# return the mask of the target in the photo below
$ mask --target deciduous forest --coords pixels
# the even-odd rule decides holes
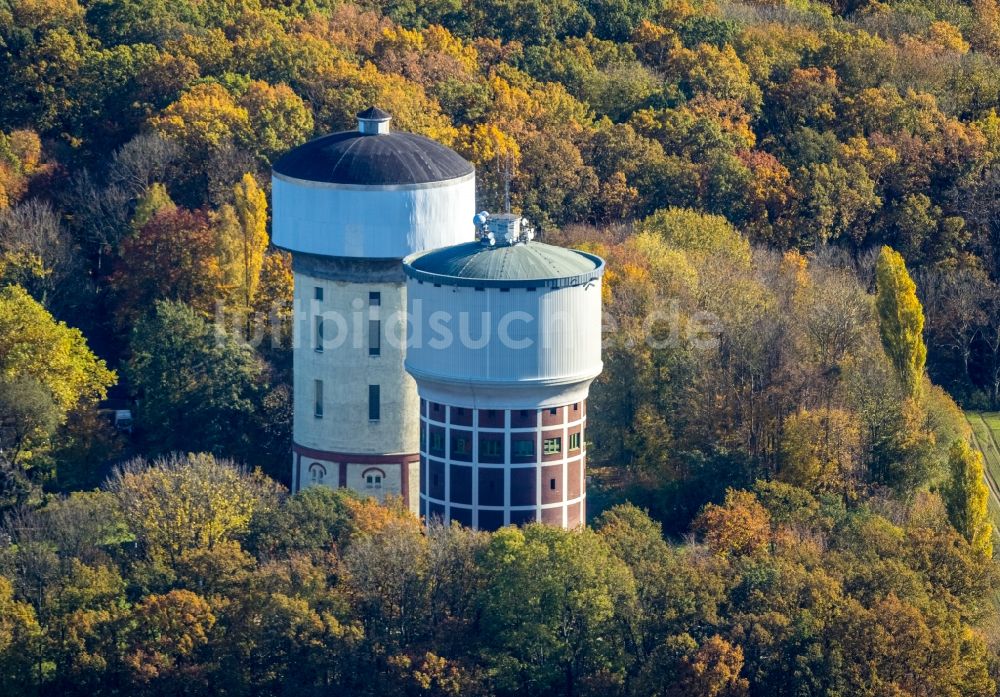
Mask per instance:
[[[1000,7],[996,0],[363,0],[0,0],[0,695],[659,695],[709,697],[996,695],[1000,672],[1000,597],[993,549],[1000,508],[984,481],[984,458],[963,411],[1000,411]],[[531,525],[488,533],[423,524],[402,508],[319,487],[289,495],[292,274],[288,255],[269,244],[270,165],[282,152],[314,136],[355,127],[355,113],[374,104],[393,113],[392,127],[439,139],[476,165],[479,206],[497,210],[506,194],[548,240],[605,257],[605,370],[592,389],[588,418],[589,526],[576,532]],[[116,429],[107,404],[133,404],[134,426]]]

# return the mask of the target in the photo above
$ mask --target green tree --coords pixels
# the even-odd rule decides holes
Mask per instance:
[[[124,369],[140,400],[136,415],[137,423],[152,446],[160,451],[207,451],[251,461],[259,454],[255,445],[258,423],[258,408],[267,386],[266,366],[250,347],[238,338],[213,325],[183,303],[159,301],[151,313],[135,325],[130,340],[130,357]]]
[[[876,304],[883,347],[888,355],[907,394],[915,396],[920,392],[924,374],[927,351],[922,335],[924,323],[923,310],[916,293],[916,287],[908,272],[902,256],[887,246],[883,246],[876,263]]]
[[[21,287],[12,285],[0,289],[0,357],[0,498],[6,503],[23,502],[31,495],[33,488],[50,474],[52,437],[58,427],[66,423],[72,413],[93,408],[116,380],[116,374],[91,352],[82,334],[77,330],[57,321]]]
[[[721,255],[741,262],[750,263],[750,246],[746,239],[722,216],[706,214],[688,209],[668,208],[657,211],[639,223],[640,232],[651,232],[659,234],[669,246],[678,248],[696,255]]]
[[[622,625],[614,620],[619,613],[628,613],[635,603],[635,583],[627,566],[612,555],[604,542],[591,530],[565,531],[534,523],[523,529],[505,528],[495,533],[481,556],[480,570],[487,582],[480,597],[483,636],[489,637],[485,647],[489,663],[497,673],[497,686],[503,694],[575,694],[581,682],[603,673],[610,679],[623,671],[621,652],[623,648]]]
[[[177,207],[172,200],[166,188],[162,183],[154,182],[137,202],[131,222],[132,231],[137,233],[148,223],[150,219],[162,210],[173,210]]]
[[[260,555],[266,557],[286,556],[297,552],[326,550],[336,545],[345,546],[355,532],[352,510],[347,501],[356,497],[352,490],[323,487],[308,487],[285,499],[277,508],[259,511],[250,526],[249,545]]]

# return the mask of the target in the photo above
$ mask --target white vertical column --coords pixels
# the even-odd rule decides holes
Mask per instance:
[[[536,445],[535,454],[536,488],[535,521],[541,521],[542,494],[542,475],[544,459],[543,454],[543,432],[544,409],[536,409]]]
[[[504,525],[510,524],[511,504],[511,481],[512,471],[507,459],[505,456],[501,470],[503,474],[503,487],[504,491],[503,496]]]
[[[472,412],[472,424],[471,431],[472,445],[471,443],[472,451],[471,474],[472,478],[471,491],[471,501],[472,505],[471,520],[473,529],[479,530],[479,505],[478,500],[479,470],[479,434],[479,414],[480,410],[477,408],[471,408]]]
[[[563,529],[567,528],[568,522],[568,506],[567,501],[568,491],[567,487],[568,483],[567,473],[568,473],[569,442],[568,437],[568,427],[570,407],[569,405],[561,407],[563,415],[562,440],[562,481],[560,485],[561,498],[562,502],[561,507],[561,525]]]
[[[450,526],[451,518],[451,502],[450,481],[451,445],[450,433],[452,417],[451,411],[454,408],[449,405],[445,405],[445,437],[444,448],[445,457],[444,466],[444,475],[445,479],[444,486],[445,513],[444,518],[444,523]]]

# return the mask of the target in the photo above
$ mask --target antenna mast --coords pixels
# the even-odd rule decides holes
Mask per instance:
[[[506,214],[510,214],[511,210],[510,195],[510,185],[513,173],[513,159],[510,153],[507,153],[505,159],[503,168],[504,186],[504,210]]]

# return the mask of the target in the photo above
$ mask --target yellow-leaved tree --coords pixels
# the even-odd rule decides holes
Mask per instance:
[[[185,92],[158,115],[150,119],[150,124],[155,131],[166,138],[181,144],[186,152],[204,154],[231,142],[245,141],[251,130],[250,116],[246,108],[239,105],[222,85],[214,83],[198,83]]]
[[[924,316],[922,307],[916,293],[916,287],[908,272],[903,257],[888,246],[883,246],[876,263],[876,306],[878,314],[881,339],[886,353],[893,365],[908,396],[915,397],[920,393],[927,353],[927,349],[923,339]]]
[[[780,466],[777,476],[780,480],[811,491],[829,491],[853,495],[859,474],[860,432],[854,414],[838,409],[824,409],[810,410],[802,409],[797,413],[789,416],[784,425],[779,448]]]
[[[976,551],[991,558],[993,550],[993,530],[988,511],[989,492],[984,479],[984,463],[982,453],[970,447],[965,439],[957,439],[952,444],[949,455],[950,479],[944,491],[944,496],[949,518],[954,526]]]
[[[249,473],[230,461],[216,458],[209,453],[164,456],[150,463],[140,458],[125,464],[112,475],[107,485],[118,500],[128,526],[151,558],[175,561],[194,550],[212,547],[246,531],[253,513],[275,505],[279,485],[258,472]]]
[[[105,398],[107,388],[116,382],[116,374],[91,352],[81,331],[58,321],[20,286],[11,285],[0,289],[0,345],[4,346],[0,354],[0,380],[8,381],[24,377],[29,377],[42,384],[50,393],[62,419],[84,400],[99,400]]]
[[[220,209],[215,223],[219,262],[226,287],[244,311],[252,307],[259,283],[266,250],[269,242],[267,231],[267,200],[252,174],[246,173],[234,188],[234,200]]]

